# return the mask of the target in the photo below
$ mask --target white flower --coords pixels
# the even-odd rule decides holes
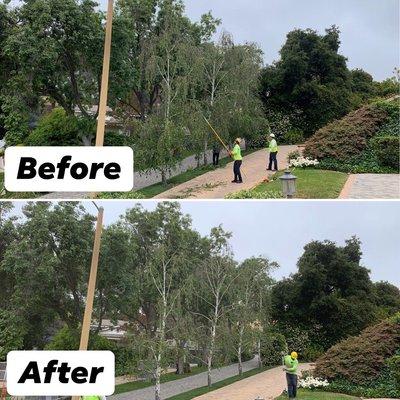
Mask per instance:
[[[300,156],[300,157],[293,159],[292,158],[289,162],[289,167],[299,167],[299,168],[311,166],[315,166],[319,164],[319,161],[315,159],[316,160],[314,160]]]
[[[325,387],[329,386],[329,382],[320,378],[316,378],[311,376],[309,376],[304,379],[300,379],[299,382],[299,386],[300,388],[313,389],[318,388]]]

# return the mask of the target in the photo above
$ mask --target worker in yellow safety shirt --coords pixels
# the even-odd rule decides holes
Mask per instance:
[[[267,169],[268,171],[272,171],[272,167],[274,166],[274,170],[278,172],[278,166],[277,155],[279,150],[275,135],[271,133],[270,137],[269,148],[268,147],[269,153],[269,165]]]
[[[284,356],[284,368],[283,368],[286,373],[286,377],[288,390],[288,396],[290,400],[296,399],[297,395],[298,378],[297,374],[298,364],[298,355],[296,352],[292,352],[291,355]]]
[[[241,149],[240,145],[242,140],[238,137],[235,141],[235,145],[233,149],[230,153],[230,156],[233,158],[234,162],[234,179],[231,183],[239,183],[237,184],[243,183],[241,172],[241,170],[242,162],[243,158],[241,154]]]

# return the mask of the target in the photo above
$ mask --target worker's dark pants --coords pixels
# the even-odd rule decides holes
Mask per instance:
[[[237,182],[242,182],[242,177],[240,169],[242,164],[242,161],[238,161],[238,160],[234,162],[234,181]]]
[[[213,155],[213,164],[214,166],[218,166],[219,164],[220,153],[218,152],[214,152]]]
[[[274,163],[274,168],[277,172],[278,168],[277,155],[278,153],[276,152],[272,152],[274,153],[270,153],[269,164],[268,170],[272,170],[272,167]]]
[[[286,376],[288,389],[288,393],[289,399],[295,399],[297,395],[297,383],[298,379],[297,375],[287,373]]]

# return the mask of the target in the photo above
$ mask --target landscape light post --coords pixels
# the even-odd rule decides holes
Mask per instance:
[[[296,192],[296,183],[297,177],[293,175],[292,174],[290,170],[287,170],[282,177],[278,178],[281,180],[282,184],[282,189],[284,197],[288,199],[292,199],[294,196]]]

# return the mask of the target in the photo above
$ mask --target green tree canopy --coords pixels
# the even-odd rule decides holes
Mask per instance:
[[[379,309],[375,293],[374,286],[369,277],[369,270],[361,265],[361,243],[356,237],[346,241],[345,246],[341,247],[330,241],[320,242],[312,242],[305,246],[304,253],[298,261],[298,272],[277,284],[273,290],[273,315],[282,327],[295,327],[311,331],[314,341],[326,348],[346,337],[357,334],[367,326],[375,322],[379,314]],[[388,302],[391,303],[393,294],[391,294]]]
[[[372,86],[369,75],[359,70],[351,73],[346,66],[347,59],[339,53],[340,41],[340,32],[337,26],[331,26],[323,36],[310,29],[302,30],[298,29],[288,33],[286,42],[280,52],[281,57],[279,61],[265,68],[261,77],[261,96],[267,109],[290,115],[292,123],[295,127],[300,129],[308,136],[312,135],[316,130],[331,121],[348,113],[353,106],[352,91],[363,98],[372,92]]]

